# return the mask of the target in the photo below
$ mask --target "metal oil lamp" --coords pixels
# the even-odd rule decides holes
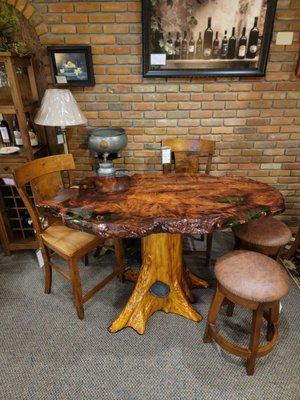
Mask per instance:
[[[127,137],[124,128],[105,127],[107,128],[95,128],[89,132],[89,136],[88,143],[89,149],[95,152],[99,155],[102,154],[103,156],[103,161],[99,163],[99,167],[96,172],[98,176],[111,176],[115,175],[116,171],[112,161],[108,160],[109,154],[113,153],[117,153],[123,149],[127,144]]]

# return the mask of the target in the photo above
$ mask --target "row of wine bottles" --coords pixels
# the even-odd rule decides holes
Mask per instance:
[[[235,27],[232,28],[232,34],[230,38],[227,37],[227,29],[221,42],[217,31],[213,39],[213,31],[211,27],[212,19],[210,16],[208,19],[208,25],[205,31],[202,40],[202,33],[200,30],[198,40],[196,42],[192,32],[188,41],[187,32],[186,30],[181,41],[181,33],[178,31],[175,41],[173,40],[170,31],[168,35],[166,49],[167,59],[235,59],[233,58],[242,59],[247,58],[251,59],[255,58],[259,50],[260,43],[259,32],[257,27],[258,21],[258,17],[255,17],[253,28],[250,30],[249,37],[246,36],[246,27],[243,28],[241,37],[237,38],[235,34]]]
[[[13,146],[11,145],[22,146],[23,142],[21,131],[20,131],[17,118],[15,116],[12,122],[12,131],[9,124],[7,120],[6,121],[1,113],[0,116],[0,147],[7,146]],[[27,115],[27,125],[29,133],[30,140],[31,146],[38,146],[38,139],[30,119]]]

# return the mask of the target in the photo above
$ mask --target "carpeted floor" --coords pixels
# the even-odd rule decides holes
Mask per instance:
[[[224,353],[215,345],[203,344],[202,339],[206,316],[212,295],[212,289],[195,290],[197,301],[195,305],[205,318],[202,322],[196,323],[174,315],[158,312],[151,317],[144,336],[140,336],[130,329],[126,329],[116,334],[110,334],[106,329],[124,305],[132,289],[132,284],[127,282],[123,284],[115,280],[86,304],[86,319],[80,322],[75,315],[69,284],[54,273],[53,291],[51,295],[45,295],[42,290],[43,272],[38,268],[34,252],[20,252],[8,257],[0,256],[0,348],[0,398],[4,400],[72,400],[76,399],[141,400],[200,400],[205,399],[256,400],[280,399],[295,400],[300,398],[300,322],[299,314],[300,293],[293,282],[289,295],[284,299],[280,327],[281,339],[278,345],[268,356],[258,360],[256,374],[252,377],[247,376],[241,359]],[[230,320],[221,317],[220,324],[227,335],[231,335],[241,343],[248,340],[247,332],[250,327],[250,314],[238,309]],[[91,264],[87,267],[82,266],[82,278],[89,286],[103,274],[108,274],[113,264],[113,256],[108,255],[98,260],[91,257]],[[218,256],[232,246],[232,238],[226,233],[215,235],[214,256]],[[213,284],[213,266],[211,270],[201,269],[201,275]],[[187,258],[186,263],[199,268],[193,258]]]

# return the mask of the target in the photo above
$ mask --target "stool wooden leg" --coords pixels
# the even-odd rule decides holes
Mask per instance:
[[[44,291],[46,294],[50,294],[51,293],[52,279],[52,266],[51,266],[49,250],[48,250],[45,246],[43,250],[44,262],[44,268],[45,280]]]
[[[227,300],[227,304],[228,304],[227,306],[226,315],[230,317],[233,315],[235,304],[229,300]]]
[[[269,314],[267,330],[267,335],[266,337],[268,341],[271,341],[275,333],[277,333],[278,328],[279,314],[279,302],[275,302],[273,306],[271,308]]]
[[[218,313],[220,309],[225,297],[218,287],[217,288],[215,294],[208,313],[208,318],[204,336],[203,341],[204,343],[208,343],[212,342],[212,338],[210,330],[210,325],[215,325],[215,322],[217,318]]]
[[[84,311],[82,297],[82,292],[81,281],[78,266],[76,260],[72,259],[68,261],[68,263],[70,271],[71,280],[72,284],[75,303],[75,305],[77,313],[79,319],[84,319]]]
[[[206,237],[207,242],[206,245],[206,266],[209,267],[211,258],[212,244],[213,239],[213,235],[212,233],[208,233]]]
[[[264,309],[262,305],[259,305],[257,309],[253,311],[252,328],[250,341],[249,348],[251,352],[251,354],[246,363],[246,370],[248,375],[252,375],[254,374],[256,358],[257,358],[257,353],[260,341],[260,330],[262,322]]]

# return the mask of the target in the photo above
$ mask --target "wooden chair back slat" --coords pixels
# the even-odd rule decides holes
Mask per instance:
[[[56,155],[37,159],[27,163],[18,168],[14,170],[14,176],[16,184],[20,187],[23,187],[27,183],[31,182],[36,179],[44,175],[67,170],[71,170],[75,169],[75,165],[74,160],[72,154],[64,154],[60,155]]]
[[[212,159],[215,149],[215,142],[211,140],[207,140],[187,139],[175,138],[177,139],[164,139],[162,142],[162,146],[169,147],[174,155],[174,166],[175,172],[198,172],[199,168],[199,158],[204,156],[207,157],[205,172],[207,174],[209,174],[211,170]],[[172,169],[172,165],[168,164],[163,164],[163,173],[169,173]]]
[[[33,223],[34,228],[37,234],[37,239],[40,240],[39,235],[43,230],[41,225],[38,211],[35,206],[34,202],[29,198],[26,188],[26,184],[30,183],[35,199],[43,200],[51,197],[55,195],[59,189],[63,187],[61,172],[75,169],[75,165],[73,157],[71,154],[64,154],[62,155],[56,155],[34,160],[27,163],[17,168],[13,172],[14,180],[20,196],[29,213]]]

